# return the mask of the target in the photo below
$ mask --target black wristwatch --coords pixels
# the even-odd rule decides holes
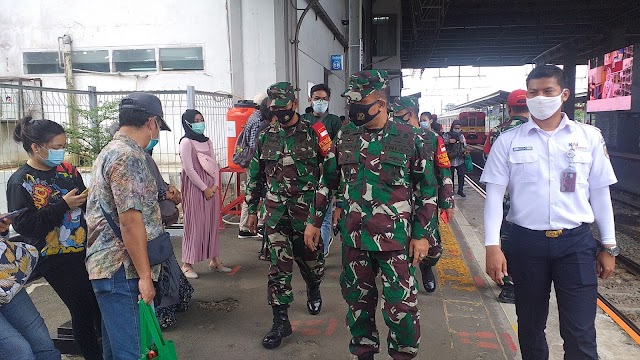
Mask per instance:
[[[614,257],[618,256],[620,252],[619,247],[615,245],[611,247],[600,246],[600,251],[603,251],[609,254]]]

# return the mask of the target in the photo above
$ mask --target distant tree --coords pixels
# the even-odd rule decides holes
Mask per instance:
[[[456,106],[457,105],[453,103],[449,103],[445,105],[444,110],[445,111],[452,111]]]
[[[78,165],[83,166],[90,166],[105,145],[111,140],[111,136],[108,131],[109,126],[118,119],[119,100],[104,103],[100,106],[88,110],[74,106],[69,109],[75,112],[84,120],[77,125],[65,124],[65,131],[70,140],[66,148],[67,152],[78,157]]]

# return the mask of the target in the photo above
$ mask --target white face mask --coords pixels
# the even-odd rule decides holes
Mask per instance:
[[[539,120],[546,120],[550,118],[561,107],[562,103],[562,94],[554,97],[538,96],[531,99],[527,98],[526,103],[530,113],[532,116]]]
[[[312,102],[314,112],[319,113],[317,114],[322,114],[326,112],[328,108],[329,102],[325,100],[317,100]]]

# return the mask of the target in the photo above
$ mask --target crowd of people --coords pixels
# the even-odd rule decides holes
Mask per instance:
[[[466,141],[456,120],[444,134],[435,114],[420,111],[416,97],[389,98],[388,74],[381,70],[366,70],[353,74],[342,96],[348,100],[348,119],[329,113],[332,90],[322,83],[311,88],[309,96],[310,108],[305,114],[297,114],[298,102],[292,84],[278,81],[254,99],[257,108],[245,126],[250,152],[244,165],[248,170],[238,238],[263,237],[260,258],[270,262],[266,291],[274,319],[261,344],[268,349],[278,348],[292,332],[288,309],[293,300],[292,278],[295,261],[306,284],[307,310],[312,317],[322,311],[321,286],[334,233],[341,233],[342,272],[339,283],[347,306],[346,323],[352,335],[348,347],[353,359],[373,359],[380,349],[380,339],[375,320],[379,296],[375,277],[382,276],[382,318],[389,329],[388,354],[395,359],[414,359],[420,346],[421,329],[414,269],[419,267],[425,292],[433,293],[438,285],[433,269],[443,253],[439,224],[440,217],[454,218],[454,171],[458,178],[458,195],[463,197]],[[0,235],[7,235],[10,223],[21,237],[19,243],[4,238],[0,244],[1,282],[3,295],[0,299],[0,354],[15,353],[15,359],[61,359],[44,322],[23,286],[28,282],[43,277],[59,295],[71,314],[75,341],[85,359],[137,359],[141,357],[138,300],[153,304],[161,327],[174,325],[177,311],[187,311],[194,288],[188,281],[199,277],[192,265],[208,260],[210,270],[225,273],[232,271],[221,261],[219,239],[220,171],[211,140],[205,136],[206,122],[201,112],[191,108],[182,115],[183,136],[179,144],[182,169],[180,190],[164,181],[152,156],[161,131],[172,131],[165,122],[160,99],[149,93],[133,93],[120,100],[119,121],[110,128],[113,138],[101,151],[91,169],[92,183],[88,191],[77,168],[64,160],[67,137],[63,128],[52,120],[25,118],[18,123],[13,138],[22,144],[29,158],[9,179],[7,193],[10,214],[0,217]],[[520,345],[524,360],[549,358],[544,334],[551,281],[556,284],[564,349],[568,358],[597,359],[594,322],[595,314],[596,275],[606,279],[612,273],[617,252],[608,186],[616,182],[601,135],[594,128],[570,121],[560,108],[568,96],[566,75],[554,65],[534,68],[527,79],[527,90],[515,90],[507,100],[510,120],[493,129],[484,150],[489,154],[482,181],[486,182],[485,233],[487,274],[504,289],[498,300],[516,304]],[[181,266],[173,253],[165,227],[179,220],[178,204],[184,209]],[[587,225],[596,220],[602,241],[595,241]]]

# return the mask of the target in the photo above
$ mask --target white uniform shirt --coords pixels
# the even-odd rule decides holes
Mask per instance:
[[[607,154],[604,139],[597,128],[570,120],[564,113],[563,118],[557,129],[549,134],[540,128],[533,120],[500,135],[491,149],[481,178],[481,182],[507,186],[511,198],[510,203],[511,207],[506,219],[515,224],[533,230],[547,230],[572,229],[583,223],[594,223],[594,215],[589,202],[589,189],[596,189],[615,184],[617,180]],[[575,192],[560,192],[562,172],[569,167],[568,151],[574,149],[573,166],[576,171],[576,181]]]

